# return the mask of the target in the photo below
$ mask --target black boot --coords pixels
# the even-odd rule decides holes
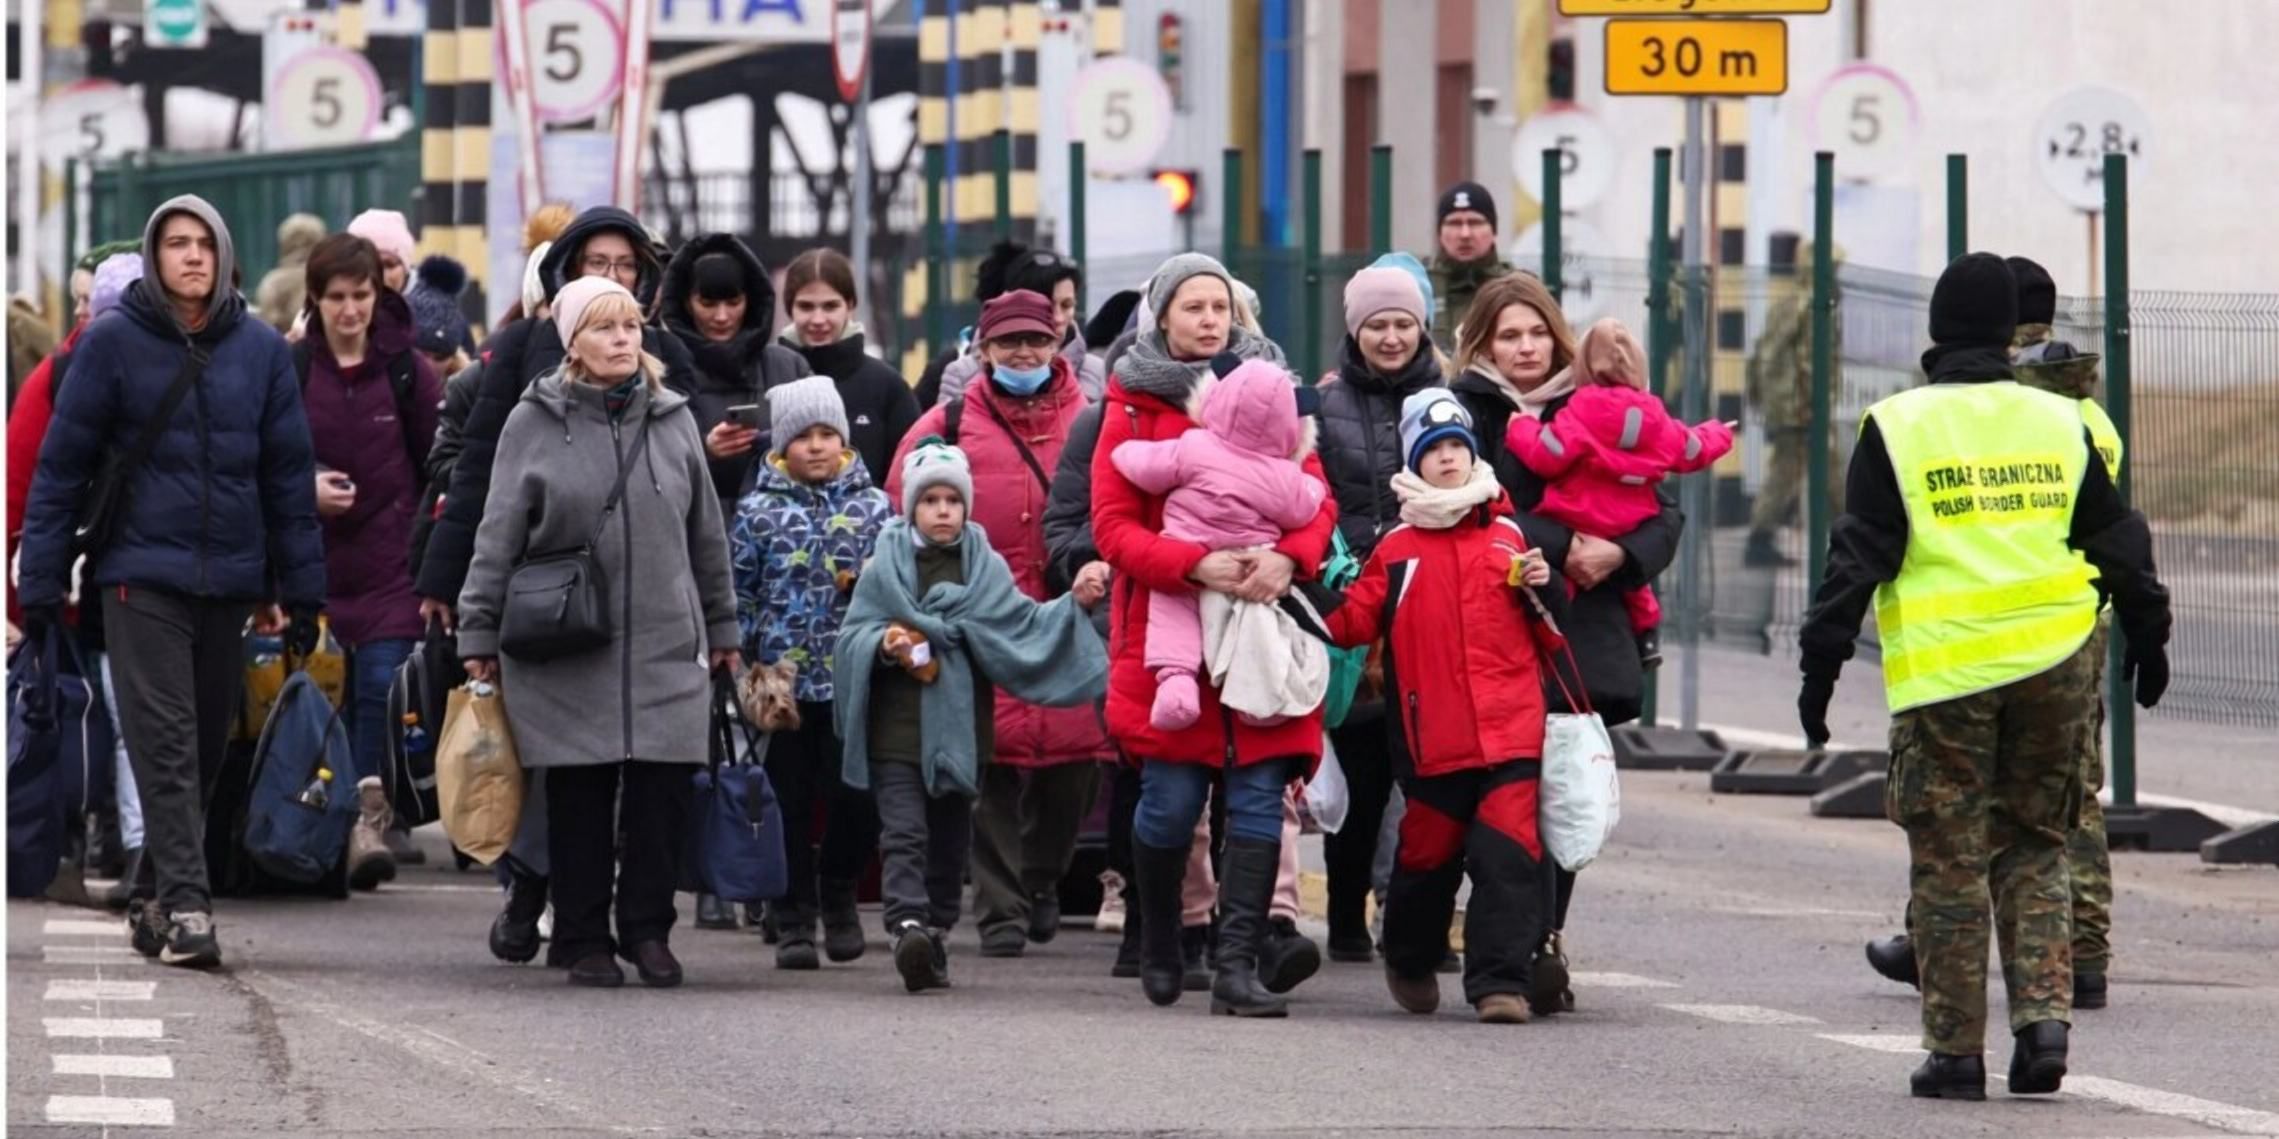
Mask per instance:
[[[2008,1082],[2011,1094],[2053,1094],[2060,1090],[2067,1068],[2069,1026],[2065,1021],[2046,1020],[2032,1023],[2017,1031]]]
[[[1259,974],[1267,990],[1276,994],[1286,994],[1315,974],[1320,968],[1322,959],[1319,947],[1296,929],[1295,922],[1287,918],[1277,918],[1270,923],[1266,946],[1260,952]]]
[[[2073,982],[2073,998],[2072,1007],[2077,1010],[2106,1009],[2108,1002],[2108,987],[2107,976],[2102,970],[2095,972],[2082,972],[2077,964]]]
[[[1982,1056],[1976,1054],[1961,1056],[1931,1053],[1923,1064],[1910,1075],[1910,1090],[1913,1097],[1976,1101],[1985,1100],[1985,1070]]]
[[[1127,922],[1140,925],[1140,978],[1149,1001],[1161,1007],[1176,1003],[1184,989],[1184,961],[1181,944],[1180,897],[1189,852],[1187,847],[1156,848],[1134,839],[1133,848],[1137,908],[1127,913]]]
[[[1744,566],[1754,568],[1786,568],[1795,566],[1795,560],[1778,549],[1774,534],[1769,531],[1752,531],[1748,536],[1743,559]]]
[[[1880,975],[1889,980],[1919,988],[1920,982],[1918,967],[1909,935],[1902,933],[1866,943],[1866,954],[1869,964]]]
[[[824,880],[821,884],[821,914],[825,955],[833,962],[850,962],[860,958],[866,948],[857,901],[855,884],[850,881]]]
[[[809,971],[820,968],[820,960],[815,943],[816,914],[812,911],[771,904],[768,912],[777,919],[779,934],[774,965],[780,970]]]
[[[1259,953],[1268,936],[1268,914],[1279,868],[1280,843],[1230,837],[1226,843],[1219,898],[1219,937],[1211,1001],[1212,1013],[1249,1017],[1286,1017],[1287,1003],[1264,987],[1258,972]]]
[[[510,883],[506,904],[491,927],[489,944],[494,957],[510,963],[527,963],[537,956],[540,946],[538,923],[545,910],[547,895],[547,879],[509,867]]]
[[[1127,918],[1110,976],[1118,978],[1136,978],[1140,976],[1142,953],[1140,923],[1129,916],[1131,911],[1127,909]]]
[[[1212,925],[1182,927],[1180,937],[1184,969],[1183,986],[1186,991],[1205,992],[1210,990],[1213,947]]]

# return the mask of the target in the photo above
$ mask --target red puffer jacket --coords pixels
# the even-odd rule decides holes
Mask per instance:
[[[1422,778],[1542,756],[1546,711],[1545,662],[1563,644],[1555,627],[1540,619],[1525,592],[1506,584],[1511,562],[1528,548],[1506,498],[1500,498],[1447,530],[1430,530],[1404,524],[1382,538],[1340,605],[1324,616],[1331,640],[1349,648],[1389,639],[1386,668],[1394,732]]]
[[[1109,732],[1128,757],[1209,765],[1248,764],[1298,756],[1317,763],[1323,746],[1320,711],[1270,727],[1242,724],[1220,707],[1216,688],[1202,684],[1202,714],[1196,725],[1169,734],[1153,727],[1149,720],[1157,682],[1145,662],[1148,589],[1195,591],[1188,577],[1209,551],[1199,545],[1161,536],[1165,498],[1143,493],[1121,475],[1110,459],[1118,444],[1130,439],[1165,440],[1196,426],[1183,409],[1152,395],[1128,391],[1112,377],[1105,396],[1100,435],[1092,464],[1094,539],[1102,557],[1115,569],[1107,717]],[[1335,500],[1326,498],[1319,514],[1306,527],[1287,533],[1275,549],[1294,560],[1299,578],[1314,578],[1329,546],[1336,518]],[[1324,478],[1318,455],[1309,455],[1302,465],[1309,476]]]
[[[1009,396],[984,380],[964,388],[956,444],[967,454],[975,491],[969,517],[986,531],[993,549],[1004,557],[1022,594],[1042,602],[1051,598],[1045,579],[1048,557],[1042,530],[1049,489],[1022,457],[1015,433],[1048,476],[1055,471],[1072,423],[1087,405],[1076,377],[1065,358],[1054,357],[1051,378],[1036,396],[1024,400]],[[1041,767],[1109,759],[1114,756],[1094,705],[1050,709],[1015,700],[1001,690],[996,694],[994,762],[1017,767]],[[926,411],[899,443],[885,480],[889,499],[900,508],[902,461],[918,439],[944,435],[948,402]]]

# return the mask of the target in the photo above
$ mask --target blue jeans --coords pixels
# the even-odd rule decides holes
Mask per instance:
[[[348,692],[344,710],[355,769],[346,785],[353,787],[359,779],[369,776],[383,776],[388,756],[388,733],[401,729],[387,717],[388,693],[395,675],[417,644],[409,638],[368,642],[347,650]]]
[[[1225,771],[1228,834],[1232,837],[1279,844],[1282,834],[1284,791],[1291,777],[1292,762],[1281,759],[1227,769],[1212,765],[1145,760],[1142,767],[1140,801],[1135,812],[1134,831],[1138,840],[1149,847],[1188,849],[1214,781]]]

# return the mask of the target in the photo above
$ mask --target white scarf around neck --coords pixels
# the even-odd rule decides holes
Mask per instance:
[[[1576,386],[1576,379],[1572,366],[1557,372],[1532,391],[1519,393],[1518,398],[1519,407],[1524,414],[1540,417],[1550,403],[1573,392]]]
[[[1391,486],[1401,503],[1400,514],[1403,522],[1421,529],[1442,530],[1451,528],[1476,509],[1499,498],[1503,491],[1491,465],[1474,460],[1470,478],[1458,488],[1442,488],[1430,484],[1412,470],[1405,468],[1393,475]]]

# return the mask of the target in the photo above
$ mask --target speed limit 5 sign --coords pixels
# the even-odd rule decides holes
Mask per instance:
[[[1086,143],[1086,161],[1093,173],[1113,175],[1140,173],[1154,161],[1169,137],[1174,117],[1171,94],[1157,70],[1131,58],[1111,57],[1092,63],[1079,75],[1071,110],[1073,135]]]
[[[274,142],[285,148],[343,145],[367,140],[379,124],[383,110],[382,89],[378,75],[365,56],[336,47],[317,45],[304,47],[281,64],[265,101]]]

